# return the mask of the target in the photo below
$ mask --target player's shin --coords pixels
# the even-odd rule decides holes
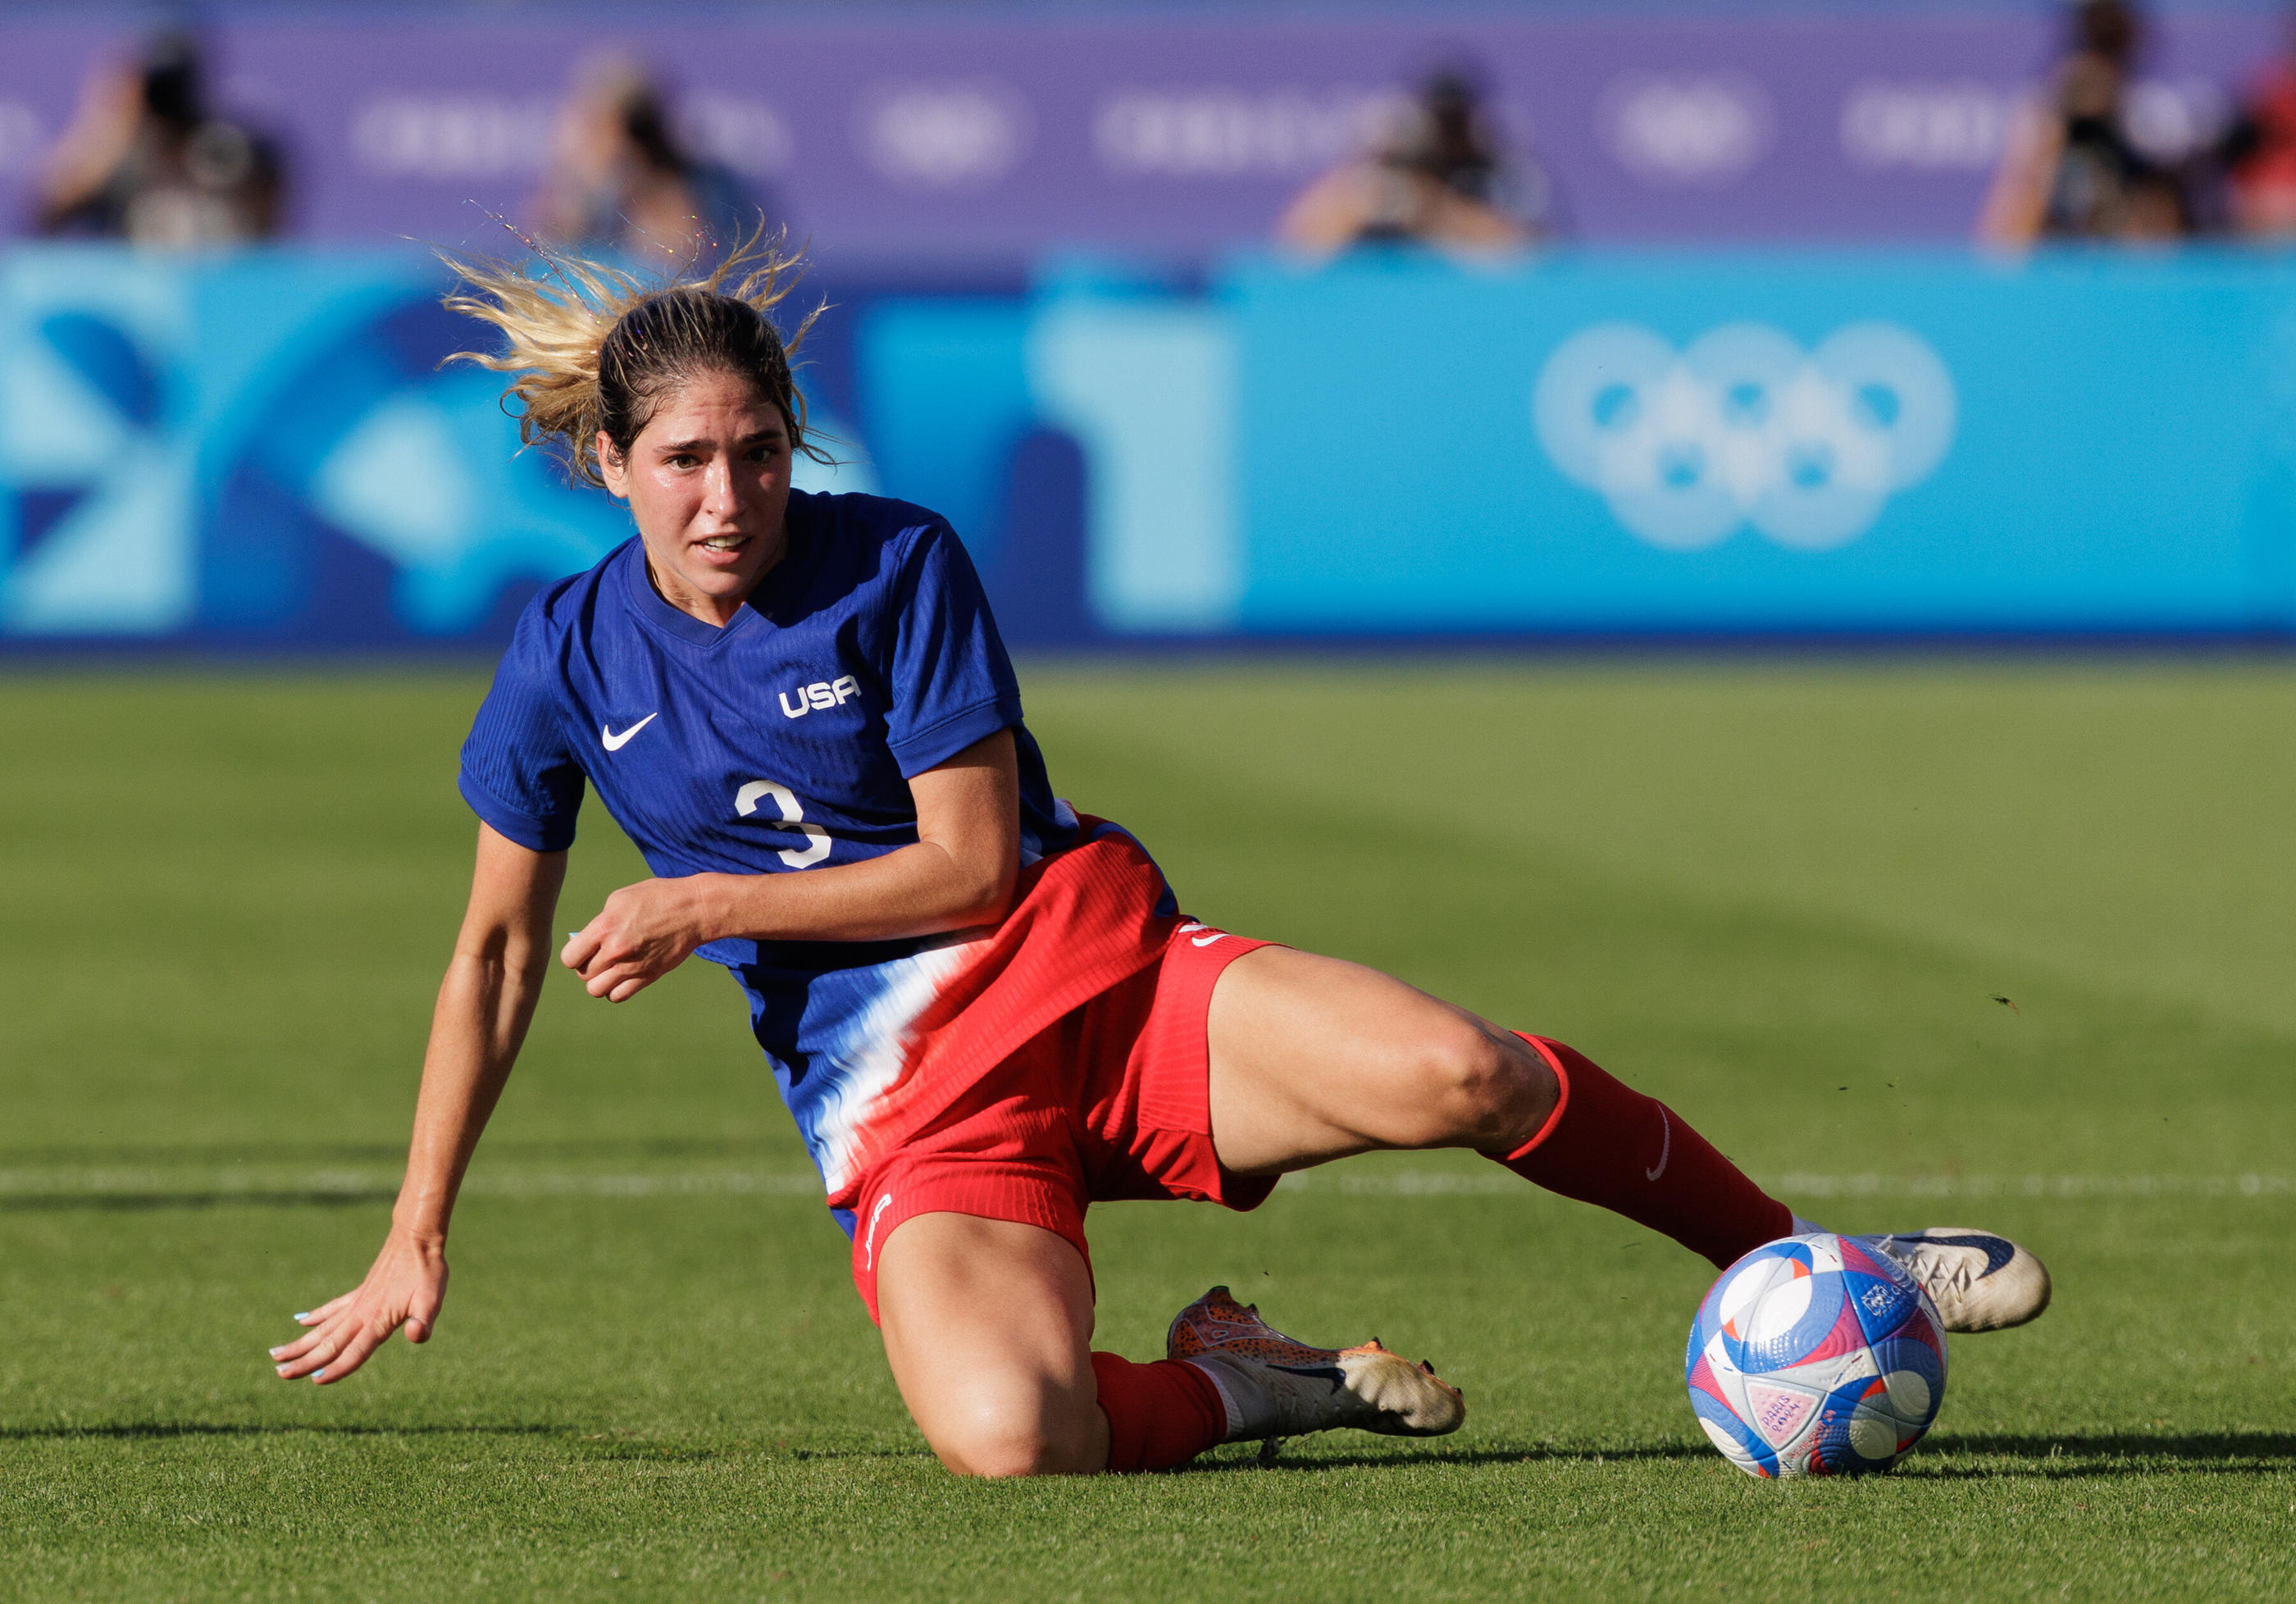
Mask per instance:
[[[1511,1153],[1488,1155],[1542,1188],[1620,1213],[1724,1266],[1760,1244],[1793,1232],[1797,1222],[1787,1206],[1772,1199],[1667,1106],[1626,1086],[1578,1052],[1560,1043],[1517,1032],[1547,1061],[1558,1078],[1560,1093],[1554,1114],[1529,1142]]]
[[[1212,1381],[1198,1368],[1169,1359],[1141,1365],[1110,1353],[1094,1352],[1090,1356],[1098,1390],[1098,1403],[1110,1428],[1109,1471],[1116,1472],[1164,1469],[1181,1463],[1226,1439],[1227,1429],[1226,1411]]]

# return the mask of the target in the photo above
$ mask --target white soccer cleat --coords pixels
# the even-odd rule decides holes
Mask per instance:
[[[1915,1232],[1857,1237],[1906,1270],[1928,1293],[1948,1332],[1964,1333],[2005,1329],[2027,1323],[2045,1311],[2053,1294],[2049,1272],[2034,1255],[2005,1237],[1965,1228],[1935,1227]]]
[[[1168,1334],[1168,1357],[1198,1365],[1212,1379],[1226,1408],[1229,1442],[1272,1439],[1346,1427],[1389,1435],[1436,1436],[1456,1431],[1464,1420],[1465,1408],[1461,1392],[1437,1379],[1431,1365],[1413,1363],[1374,1340],[1341,1351],[1314,1347],[1275,1331],[1259,1318],[1256,1306],[1237,1304],[1225,1286],[1218,1286],[1175,1316]]]

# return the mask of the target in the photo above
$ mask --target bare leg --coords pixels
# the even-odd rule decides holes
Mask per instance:
[[[1143,1372],[1185,1367],[1136,1365],[1090,1351],[1094,1316],[1089,1271],[1071,1244],[1044,1228],[950,1213],[929,1213],[905,1221],[879,1248],[877,1297],[887,1354],[905,1402],[939,1460],[954,1472],[990,1476],[1097,1472],[1111,1466],[1112,1436],[1125,1438],[1125,1469],[1177,1462],[1225,1429],[1210,1382],[1193,1381],[1213,1416],[1209,1434],[1190,1437],[1187,1420]],[[1555,1108],[1560,1084],[1548,1063],[1519,1038],[1373,970],[1287,949],[1265,947],[1226,966],[1210,1004],[1210,1102],[1216,1150],[1230,1169],[1275,1174],[1377,1148],[1464,1146],[1501,1155],[1526,1143]],[[1183,1439],[1143,1451],[1143,1411]],[[1111,1432],[1118,1410],[1128,1424]]]
[[[1227,1168],[1247,1175],[1282,1173],[1372,1150],[1464,1147],[1498,1155],[1520,1148],[1536,1133],[1554,1109],[1559,1083],[1544,1059],[1514,1035],[1372,969],[1335,959],[1271,945],[1252,951],[1226,966],[1213,992],[1208,1024],[1210,1112],[1215,1149]]]
[[[1098,1406],[1089,1347],[1095,1313],[1089,1271],[1074,1247],[1056,1233],[1036,1226],[952,1213],[931,1213],[904,1221],[880,1248],[877,1291],[883,1340],[894,1379],[913,1417],[943,1465],[960,1474],[999,1476],[1095,1472],[1108,1463],[1109,1423]]]
[[[1387,977],[1353,964],[1278,948],[1259,948],[1231,963],[1213,990],[1209,1019],[1210,1108],[1215,1150],[1233,1171],[1278,1174],[1370,1149],[1464,1147],[1482,1152],[1541,1188],[1620,1213],[1720,1264],[1792,1230],[1794,1218],[1669,1108],[1620,1082],[1578,1052],[1557,1043],[1532,1043]]]

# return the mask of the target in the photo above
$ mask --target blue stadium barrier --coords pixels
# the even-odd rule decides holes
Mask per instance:
[[[1428,637],[2277,635],[2296,629],[2296,267],[2267,255],[2050,256],[2021,266],[1902,254],[1557,257],[1504,268],[1464,269],[1408,255],[1361,258],[1323,271],[1243,258],[1193,288],[1075,259],[1048,265],[1033,282],[858,276],[817,288],[832,301],[803,374],[816,417],[850,461],[800,476],[810,487],[883,489],[946,511],[972,550],[1015,641],[1041,645]],[[492,374],[439,362],[472,334],[437,306],[439,271],[418,256],[279,254],[168,261],[94,249],[20,249],[0,257],[0,649],[35,651],[132,644],[310,650],[456,647],[498,642],[535,586],[589,563],[628,533],[621,511],[518,448]]]

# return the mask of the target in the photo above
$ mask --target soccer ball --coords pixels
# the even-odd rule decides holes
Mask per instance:
[[[1887,1470],[1919,1440],[1935,1419],[1944,1394],[1947,1354],[1942,1322],[1926,1294],[1903,1269],[1858,1240],[1826,1232],[1776,1240],[1747,1254],[1724,1271],[1703,1298],[1691,1329],[1685,1363],[1690,1400],[1702,1428],[1723,1456],[1749,1475],[1768,1477],[1875,1473]]]

